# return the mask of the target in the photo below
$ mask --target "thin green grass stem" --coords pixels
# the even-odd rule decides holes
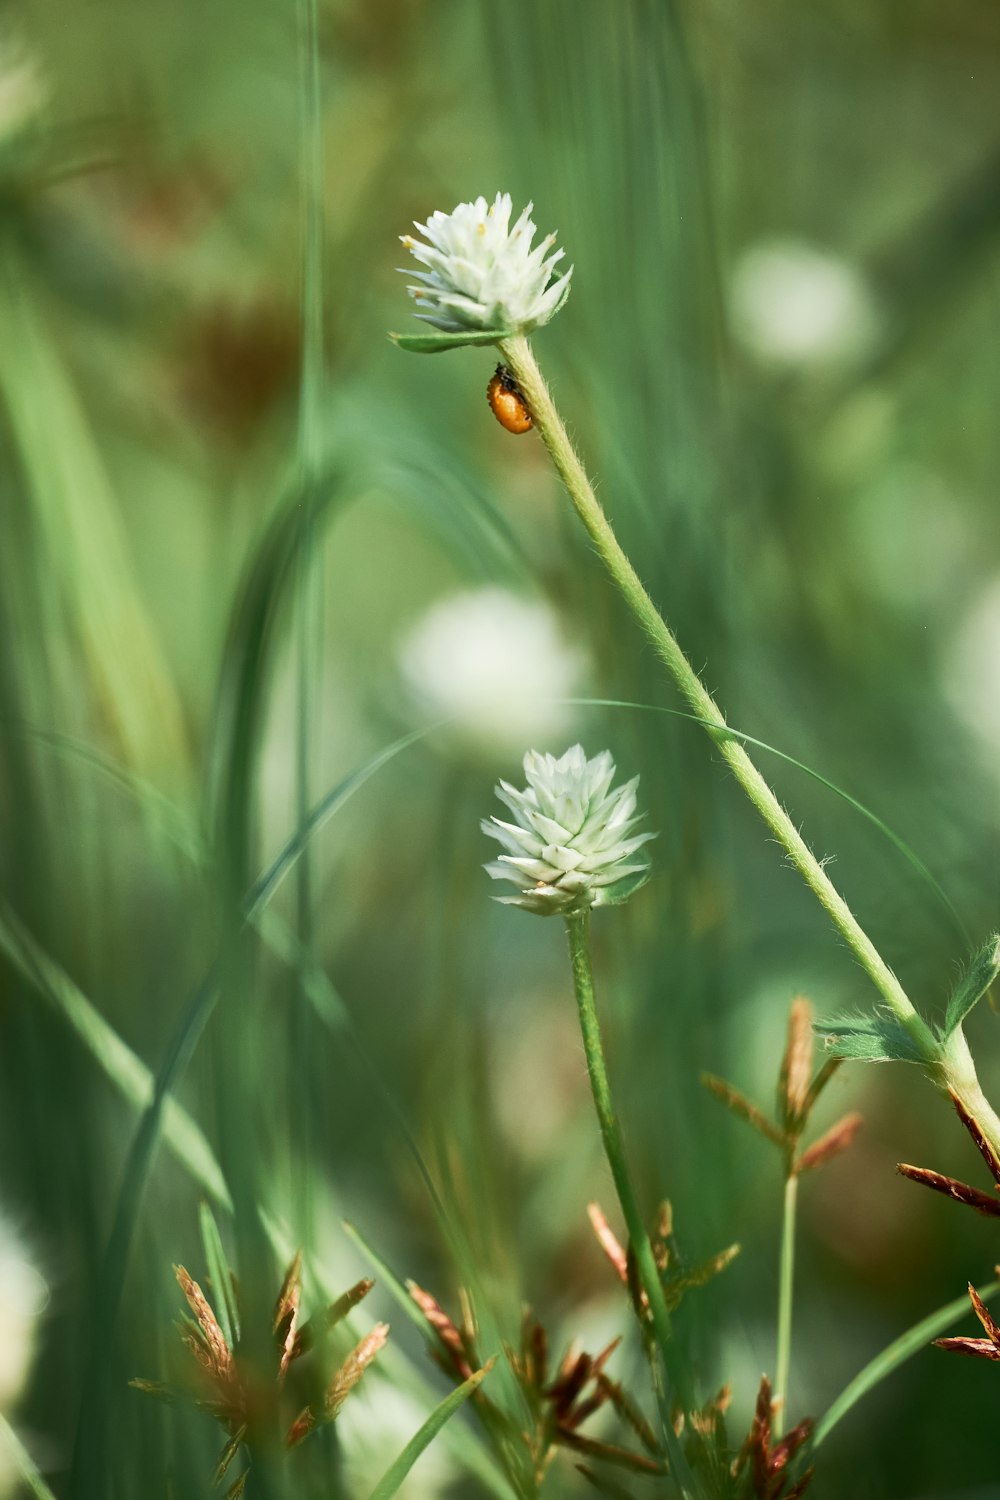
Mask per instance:
[[[599,555],[641,627],[748,798],[785,851],[789,861],[810,888],[874,984],[891,1014],[913,1039],[933,1080],[941,1089],[954,1091],[994,1148],[1000,1154],[1000,1119],[982,1094],[970,1055],[962,1038],[946,1052],[868,936],[741,743],[730,731],[726,720],[657,609],[620,544],[598,500],[544,381],[526,336],[517,333],[499,341],[500,351],[519,385],[555,467]]]
[[[317,0],[299,0],[299,31],[301,95],[300,136],[301,246],[301,354],[296,464],[301,501],[299,542],[296,559],[295,633],[296,676],[295,787],[296,821],[300,828],[307,824],[312,798],[314,694],[322,659],[322,601],[315,561],[319,496],[323,475],[323,415],[325,403],[325,366],[323,313],[324,216],[323,211],[324,167],[322,105]],[[297,865],[295,887],[297,932],[304,951],[312,957],[315,944],[313,909],[313,856],[307,848]],[[308,1006],[295,1005],[292,1017],[294,1073],[302,1075],[314,1042],[312,1016]],[[308,1152],[312,1125],[309,1090],[292,1086],[292,1107],[296,1117],[292,1151]],[[308,1225],[311,1205],[304,1202],[299,1207]]]
[[[791,1346],[798,1179],[793,1170],[787,1178],[785,1185],[779,1272],[779,1291],[775,1371],[773,1430],[775,1437],[779,1437],[787,1424],[789,1377]]]
[[[571,964],[587,1068],[604,1147],[631,1244],[641,1284],[648,1298],[656,1341],[666,1372],[685,1413],[690,1413],[696,1404],[690,1375],[677,1342],[649,1238],[626,1163],[624,1146],[605,1062],[597,1012],[589,944],[589,915],[587,911],[566,917]],[[685,1497],[692,1493],[693,1478],[667,1411],[664,1428],[671,1470]]]
[[[964,1295],[946,1304],[910,1328],[878,1354],[852,1379],[819,1420],[810,1441],[808,1453],[813,1454],[846,1415],[865,1395],[916,1353],[926,1350],[932,1340],[943,1335],[958,1319],[970,1311],[969,1297]],[[995,1280],[977,1290],[982,1302],[990,1302],[1000,1291],[1000,1281]]]

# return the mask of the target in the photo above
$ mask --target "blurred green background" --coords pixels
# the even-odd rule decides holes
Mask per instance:
[[[74,984],[154,1073],[213,964],[217,999],[177,1090],[219,1159],[235,1212],[217,1211],[248,1300],[274,1301],[283,1246],[304,1246],[313,1305],[369,1269],[339,1222],[351,1218],[392,1266],[456,1308],[458,1284],[474,1280],[485,1326],[510,1337],[528,1300],[560,1343],[596,1344],[625,1323],[624,1304],[585,1222],[589,1199],[614,1207],[587,1091],[560,928],[491,904],[479,821],[526,748],[609,747],[650,808],[656,878],[627,909],[595,921],[596,956],[612,1071],[645,1204],[669,1194],[684,1250],[695,1260],[738,1238],[744,1254],[679,1317],[707,1390],[734,1381],[733,1434],[745,1428],[760,1372],[773,1366],[780,1164],[698,1086],[705,1068],[770,1104],[790,997],[805,992],[822,1016],[874,1003],[866,982],[691,723],[656,712],[553,704],[561,696],[680,706],[571,518],[537,438],[505,435],[485,407],[491,350],[423,359],[396,351],[385,332],[411,324],[397,236],[438,208],[508,189],[576,264],[571,300],[534,346],[627,550],[733,724],[804,762],[875,810],[935,873],[967,932],[875,829],[802,771],[761,754],[761,764],[917,1004],[935,1013],[968,950],[997,923],[1000,717],[999,11],[993,2],[657,0],[338,0],[321,4],[325,380],[310,384],[311,430],[300,422],[303,73],[293,4],[38,0],[0,5],[0,1029],[0,1208],[49,1291],[14,1421],[60,1497],[207,1496],[221,1441],[207,1416],[129,1390],[131,1376],[165,1379],[175,1364],[176,1260],[202,1275],[197,1184],[162,1143],[137,1194],[121,1196],[140,1115],[107,1077],[108,1035],[88,1046],[68,1022]],[[894,1175],[897,1159],[982,1177],[959,1126],[914,1069],[846,1067],[823,1109],[864,1111],[860,1142],[803,1189],[791,1415],[819,1414],[864,1361],[914,1320],[992,1274],[996,1232]],[[928,1349],[854,1412],[827,1443],[814,1495],[999,1497],[996,1372]],[[380,1286],[357,1314],[390,1319],[396,1353],[372,1370],[334,1428],[302,1450],[289,1494],[363,1494],[447,1387]],[[363,767],[373,773],[321,828],[270,904],[269,930],[238,931],[238,902],[295,831],[301,811]],[[414,1469],[405,1495],[480,1496],[453,1435]],[[982,1006],[968,1028],[988,1094],[1000,1088],[997,1018]],[[373,767],[370,759],[410,729],[456,713],[461,719]],[[585,1488],[566,1457],[549,1479],[553,1497]],[[639,1382],[635,1349],[615,1358]]]

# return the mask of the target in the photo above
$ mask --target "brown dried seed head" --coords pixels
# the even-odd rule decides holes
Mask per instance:
[[[628,1285],[628,1267],[626,1253],[612,1230],[604,1213],[596,1202],[588,1204],[587,1212],[593,1229],[601,1247],[624,1284]]]
[[[1000,1187],[1000,1159],[984,1135],[977,1121],[969,1112],[957,1094],[949,1089],[949,1094],[960,1119],[979,1150],[998,1187]]]
[[[371,1278],[363,1278],[335,1301],[298,1329],[290,1358],[296,1359],[313,1347],[316,1341],[335,1326],[367,1296],[375,1284]]]
[[[986,1307],[974,1286],[970,1283],[968,1287],[968,1294],[978,1318],[986,1333],[996,1348],[1000,1353],[1000,1328]]]
[[[734,1087],[723,1079],[708,1073],[701,1073],[701,1083],[732,1112],[783,1150],[787,1145],[785,1132],[769,1120],[763,1112]]]
[[[442,1345],[451,1366],[464,1380],[470,1377],[473,1372],[460,1331],[432,1296],[411,1280],[406,1283],[407,1291],[423,1314]]]
[[[789,1013],[786,1047],[779,1074],[778,1093],[778,1112],[788,1130],[800,1129],[804,1119],[813,1067],[814,1041],[811,1004],[804,997],[798,996],[792,1002]]]
[[[325,1410],[328,1417],[336,1416],[350,1392],[362,1377],[366,1369],[386,1343],[389,1331],[388,1324],[379,1323],[363,1338],[349,1355],[332,1380],[325,1397]]]
[[[1000,1217],[1000,1199],[980,1191],[958,1180],[931,1170],[900,1162],[896,1168],[900,1174],[919,1184],[941,1193],[963,1204],[988,1217]]]
[[[659,1455],[660,1449],[655,1434],[644,1416],[632,1399],[619,1383],[612,1380],[602,1372],[598,1372],[597,1379],[600,1388],[604,1391],[618,1413],[636,1433],[640,1440],[650,1453]]]
[[[794,1166],[795,1172],[800,1173],[816,1168],[828,1161],[851,1145],[862,1123],[862,1116],[857,1112],[851,1112],[840,1119],[803,1153]]]
[[[969,1356],[983,1358],[994,1361],[1000,1361],[1000,1352],[990,1339],[986,1339],[974,1337],[948,1337],[934,1340],[934,1346],[947,1351]]]
[[[202,1290],[182,1265],[175,1265],[174,1270],[176,1278],[203,1335],[210,1360],[206,1368],[216,1375],[227,1378],[232,1372],[232,1356],[216,1318]]]

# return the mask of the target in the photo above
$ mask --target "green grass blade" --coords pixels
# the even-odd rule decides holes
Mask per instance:
[[[964,1295],[948,1303],[913,1326],[893,1342],[861,1370],[834,1401],[817,1423],[810,1445],[810,1452],[818,1448],[856,1403],[910,1358],[939,1336],[959,1318],[970,1310],[969,1297]],[[980,1296],[985,1302],[1000,1292],[1000,1281],[994,1281],[979,1290]]]
[[[26,1489],[38,1500],[56,1500],[56,1496],[46,1483],[14,1429],[0,1411],[0,1451],[6,1448],[8,1457]]]
[[[123,1097],[140,1113],[149,1107],[154,1097],[154,1079],[150,1070],[114,1030],[71,978],[46,954],[6,902],[0,896],[0,949],[32,988],[57,1010]],[[172,1153],[215,1202],[230,1209],[230,1195],[220,1166],[201,1128],[173,1097],[166,1097],[163,1104],[163,1136]]]
[[[152,1097],[129,1151],[113,1217],[112,1227],[99,1277],[95,1306],[100,1308],[100,1320],[94,1324],[88,1369],[77,1429],[77,1443],[70,1494],[87,1494],[92,1478],[101,1473],[104,1395],[108,1376],[107,1348],[115,1330],[138,1217],[164,1119],[166,1101],[187,1068],[221,994],[219,964],[210,969],[184,1009],[156,1076]],[[342,805],[383,766],[429,731],[421,729],[398,738],[333,787],[313,810],[307,824],[296,831],[272,863],[249,889],[241,905],[242,924],[250,924],[263,910],[310,841]]]
[[[940,883],[908,843],[899,836],[874,812],[845,790],[805,763],[769,744],[728,725],[723,737],[732,738],[772,755],[804,773],[841,799],[877,829],[902,856],[914,872],[933,894],[950,917],[967,945],[972,941],[961,916]],[[566,700],[570,705],[625,708],[677,717],[719,732],[717,727],[696,715],[658,705],[618,700],[588,698]]]
[[[42,548],[81,642],[95,686],[127,762],[174,777],[189,760],[183,714],[172,675],[142,597],[113,488],[76,387],[48,330],[38,295],[22,265],[7,253],[0,263],[0,401],[5,406],[31,497]]]
[[[343,1227],[348,1236],[372,1264],[381,1280],[401,1309],[425,1336],[432,1332],[426,1319],[409,1294],[406,1286],[365,1239],[356,1226],[345,1220]]]
[[[216,1221],[209,1206],[203,1202],[199,1211],[199,1221],[208,1274],[213,1288],[213,1307],[229,1348],[234,1349],[240,1338],[240,1316],[235,1294],[233,1274],[224,1250]]]
[[[453,1391],[440,1403],[386,1471],[371,1493],[370,1500],[391,1500],[416,1461],[437,1435],[440,1430],[471,1394],[475,1391],[492,1368],[494,1360],[490,1359],[487,1363]]]

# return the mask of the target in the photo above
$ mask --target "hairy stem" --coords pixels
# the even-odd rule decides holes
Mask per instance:
[[[945,1052],[817,859],[741,743],[730,733],[726,720],[657,609],[620,544],[598,500],[543,379],[526,336],[518,334],[503,339],[498,346],[520,388],[555,467],[595,547],[635,617],[742,788],[785,851],[790,862],[819,901],[874,984],[890,1012],[916,1043],[930,1076],[940,1089],[953,1092],[963,1101],[993,1147],[1000,1150],[1000,1119],[982,1095],[967,1048],[960,1058]]]

